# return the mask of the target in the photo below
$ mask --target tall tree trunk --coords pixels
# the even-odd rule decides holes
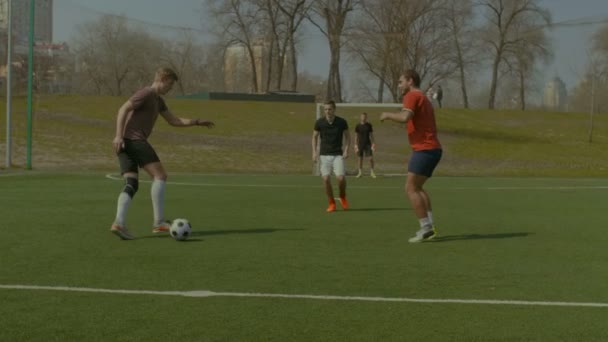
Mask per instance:
[[[493,65],[492,72],[492,76],[490,90],[488,106],[489,109],[493,109],[495,108],[495,104],[497,88],[498,70],[501,57],[501,53],[499,52],[498,52],[495,58]]]
[[[464,67],[461,65],[459,65],[460,73],[461,90],[463,99],[463,104],[465,109],[469,109],[469,103],[467,90],[466,81],[466,77]]]
[[[275,42],[275,38],[272,38],[270,44],[269,52],[267,61],[268,63],[268,68],[266,76],[265,88],[264,91],[267,92],[270,90],[272,78],[272,72],[273,68],[272,68],[274,56],[275,47],[276,43]]]
[[[384,62],[381,69],[381,77],[379,77],[378,82],[378,84],[377,103],[383,103],[384,95],[384,89],[385,85],[384,81],[386,73],[386,62]]]
[[[282,48],[279,45],[278,49],[277,72],[276,87],[277,91],[282,89],[283,76],[285,69],[285,62],[287,39],[288,41],[289,37],[285,37],[283,41]]]
[[[295,91],[297,90],[298,79],[297,64],[297,57],[295,44],[295,40],[293,38],[293,34],[290,40],[290,52],[289,50],[291,65],[291,83],[290,90]]]
[[[251,76],[252,88],[251,88],[253,93],[258,93],[259,90],[258,85],[258,80],[256,67],[255,58],[254,52],[250,45],[247,45],[247,48],[249,56],[251,67]]]
[[[463,99],[463,104],[465,109],[468,109],[469,107],[468,97],[466,83],[466,76],[465,72],[464,63],[461,46],[457,36],[454,36],[457,55],[457,58],[460,80],[461,91]]]
[[[328,80],[327,97],[337,102],[342,102],[342,96],[339,65],[340,67],[340,44],[339,40],[334,37],[330,38],[330,55],[331,53],[329,75]]]
[[[525,77],[525,73],[523,69],[519,71],[520,90],[519,88],[520,94],[520,109],[523,111],[527,110],[526,109],[526,100]]]

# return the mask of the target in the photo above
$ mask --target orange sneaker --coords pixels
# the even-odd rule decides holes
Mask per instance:
[[[165,221],[159,225],[154,227],[152,231],[154,233],[162,233],[169,232],[170,230],[171,224],[169,221]]]
[[[340,198],[339,200],[341,205],[344,210],[347,210],[349,208],[349,204],[346,198],[344,197],[345,198]]]
[[[128,231],[126,227],[116,224],[112,224],[110,231],[114,234],[116,235],[123,240],[131,240],[135,239],[133,235]]]
[[[336,211],[336,204],[334,203],[330,203],[327,209],[326,210],[327,213]]]

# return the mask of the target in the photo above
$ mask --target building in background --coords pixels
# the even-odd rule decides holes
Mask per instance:
[[[75,56],[70,50],[67,43],[60,43],[56,44],[50,43],[36,43],[34,47],[35,60],[34,71],[35,76],[34,79],[36,90],[41,93],[51,94],[55,94],[59,93],[63,94],[71,92],[72,79],[75,69]]]
[[[251,78],[252,76],[251,64],[249,55],[247,48],[244,44],[235,44],[228,47],[225,52],[224,59],[224,89],[228,92],[238,92],[249,93],[254,92]],[[256,69],[258,81],[257,84],[259,90],[261,83],[260,81],[261,67],[256,59]],[[256,50],[254,46],[254,55],[256,55],[255,50]],[[257,50],[261,50],[258,46]]]
[[[556,76],[553,79],[546,83],[544,91],[543,100],[543,107],[549,110],[562,111],[567,110],[567,104],[568,96],[566,87],[564,83],[560,78]]]
[[[35,40],[42,42],[53,42],[53,0],[35,0]],[[13,33],[17,44],[27,41],[29,33],[29,24],[30,0],[12,0],[12,21]],[[8,0],[0,0],[0,30],[6,32],[8,23]]]
[[[255,93],[255,88],[252,83],[252,65],[247,47],[243,44],[235,44],[228,47],[225,52],[224,59],[224,89],[228,92],[236,92]],[[271,50],[271,43],[267,40],[263,39],[259,39],[252,45],[253,57],[256,75],[257,93],[264,93],[273,90],[277,91],[282,89],[276,89],[277,80],[278,58],[275,51],[275,55],[270,58]],[[282,88],[285,88],[288,84],[292,68],[292,64],[288,52],[284,58],[282,74]]]

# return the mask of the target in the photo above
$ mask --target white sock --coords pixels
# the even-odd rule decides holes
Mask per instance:
[[[164,211],[165,189],[165,180],[159,180],[155,179],[152,184],[151,189],[151,197],[153,206],[154,218],[154,226],[160,225],[164,220]]]
[[[430,221],[432,226],[434,223],[433,216],[431,211],[427,211],[427,217]]]
[[[131,197],[126,193],[125,192],[121,192],[118,197],[117,210],[116,216],[115,223],[124,227],[126,223],[126,216],[129,205],[131,201]]]
[[[428,217],[427,218],[419,219],[420,227],[423,228],[431,227],[433,225]]]

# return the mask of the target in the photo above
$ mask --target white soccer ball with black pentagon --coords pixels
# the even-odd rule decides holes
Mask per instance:
[[[179,218],[181,219],[175,219],[172,223],[170,229],[170,233],[173,238],[178,241],[182,241],[188,239],[191,234],[191,225],[187,219]]]

